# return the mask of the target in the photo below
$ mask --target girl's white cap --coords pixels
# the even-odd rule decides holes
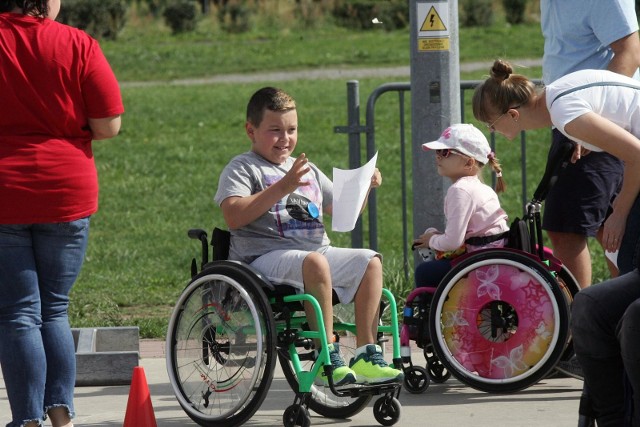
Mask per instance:
[[[475,159],[484,165],[488,162],[491,149],[487,139],[481,131],[471,124],[454,124],[444,130],[439,139],[435,141],[422,144],[423,150],[452,149]]]

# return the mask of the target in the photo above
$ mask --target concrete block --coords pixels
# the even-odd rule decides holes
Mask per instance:
[[[109,328],[97,328],[96,346],[95,351],[99,352],[108,351],[132,351],[139,352],[139,327],[111,327]]]
[[[101,328],[80,328],[72,329],[76,350],[76,386],[125,385],[130,385],[134,367],[139,365],[139,327],[103,327]]]

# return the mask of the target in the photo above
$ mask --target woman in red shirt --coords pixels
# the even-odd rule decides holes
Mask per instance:
[[[53,426],[71,426],[74,414],[73,399],[75,379],[75,347],[67,315],[70,291],[81,268],[87,243],[90,216],[97,211],[98,181],[91,146],[93,140],[112,138],[118,134],[123,106],[117,81],[97,42],[82,31],[54,21],[60,8],[60,0],[0,0],[0,347],[0,361],[12,413],[8,426],[39,426],[48,415]]]

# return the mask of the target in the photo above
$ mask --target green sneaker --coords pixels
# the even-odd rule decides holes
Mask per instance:
[[[356,375],[345,363],[340,353],[339,345],[338,343],[328,344],[329,356],[333,369],[333,382],[335,386],[340,386],[355,383],[356,381]],[[316,377],[316,381],[324,385],[328,385],[328,380],[323,368],[321,368]]]
[[[366,345],[365,351],[351,360],[349,366],[356,375],[359,383],[375,384],[391,382],[401,382],[404,378],[403,371],[389,367],[388,363],[384,360],[380,346],[373,344]]]

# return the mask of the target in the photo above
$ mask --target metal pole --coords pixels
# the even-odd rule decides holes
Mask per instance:
[[[347,126],[354,131],[349,132],[349,168],[354,169],[361,166],[361,137],[358,131],[360,126],[360,111],[359,88],[359,82],[356,80],[351,80],[347,82],[347,102],[348,106],[347,115]],[[354,230],[351,233],[351,247],[356,248],[363,248],[363,229],[362,218],[358,217]]]
[[[422,143],[436,140],[445,128],[460,121],[460,90],[458,36],[458,0],[434,0],[430,1],[410,0],[410,20],[411,82],[413,185],[413,236],[419,235],[428,227],[436,227],[442,231],[445,225],[443,208],[444,196],[450,183],[438,175],[435,165],[435,154],[431,152],[424,152],[421,147]],[[414,257],[414,263],[418,262],[417,253]]]

